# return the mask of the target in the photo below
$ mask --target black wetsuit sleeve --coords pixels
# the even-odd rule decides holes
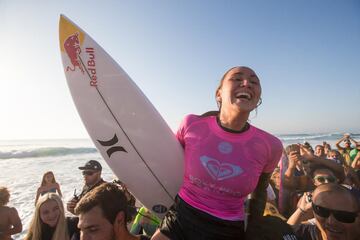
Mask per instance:
[[[266,189],[267,189],[271,175],[271,173],[262,173],[259,178],[257,185],[254,191],[251,195],[251,199],[249,201],[249,211],[250,217],[249,215],[249,220],[263,216],[264,211],[266,203],[267,195]]]

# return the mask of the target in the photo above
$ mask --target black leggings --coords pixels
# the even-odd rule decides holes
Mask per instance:
[[[199,210],[193,207],[188,204],[178,196],[177,196],[174,204],[166,215],[160,226],[160,232],[172,240],[240,240],[245,239],[244,228],[244,221],[232,221],[220,219]]]

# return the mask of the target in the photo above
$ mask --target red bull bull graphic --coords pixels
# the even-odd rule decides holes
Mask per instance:
[[[83,73],[85,72],[81,63],[80,54],[81,53],[80,42],[78,36],[79,35],[76,31],[76,33],[68,37],[64,42],[64,48],[73,66],[72,65],[72,69],[70,66],[67,66],[66,71],[75,71],[77,66],[81,71]]]
[[[88,60],[84,63],[84,62],[81,58],[80,53],[82,52],[79,39],[79,34],[76,32],[77,33],[73,34],[66,38],[63,45],[65,51],[71,62],[72,66],[68,66],[66,67],[66,71],[75,71],[78,67],[84,75],[85,70],[90,79],[90,86],[97,86],[96,61],[95,63],[95,49],[91,47],[86,47],[85,50],[86,51]]]

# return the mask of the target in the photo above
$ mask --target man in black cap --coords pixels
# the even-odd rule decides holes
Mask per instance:
[[[100,163],[98,161],[94,160],[90,160],[83,166],[79,167],[79,169],[83,171],[82,172],[84,178],[85,184],[82,191],[80,195],[76,196],[75,194],[74,196],[71,200],[67,202],[67,210],[72,213],[74,214],[74,210],[78,201],[87,193],[91,191],[97,186],[105,182],[101,177],[101,173],[102,167]]]

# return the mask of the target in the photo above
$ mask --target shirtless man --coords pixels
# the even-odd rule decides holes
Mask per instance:
[[[0,240],[11,240],[11,235],[19,233],[22,231],[22,224],[17,211],[15,208],[8,207],[5,205],[9,202],[10,194],[7,188],[3,187],[0,187]]]

